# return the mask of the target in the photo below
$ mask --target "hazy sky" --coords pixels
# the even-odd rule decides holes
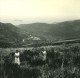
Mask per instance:
[[[3,22],[10,22],[14,24],[27,23],[40,22],[53,23],[59,21],[72,20],[76,19],[80,19],[80,0],[0,0],[0,21]]]

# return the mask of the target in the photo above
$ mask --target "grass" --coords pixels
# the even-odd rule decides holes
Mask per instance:
[[[0,78],[80,78],[80,44],[78,43],[74,44],[66,44],[54,46],[50,46],[44,47],[47,52],[46,60],[44,61],[43,62],[42,58],[40,54],[42,51],[41,47],[33,48],[12,48],[0,49],[1,55],[2,62],[1,60],[0,65],[0,70],[1,70],[0,74]],[[19,49],[21,52],[20,57],[21,65],[19,66],[13,63],[14,59],[14,53],[16,49]]]

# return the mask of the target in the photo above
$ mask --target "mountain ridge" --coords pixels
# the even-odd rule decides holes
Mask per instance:
[[[6,46],[11,47],[22,47],[26,46],[25,47],[29,45],[40,44],[44,44],[50,42],[54,43],[58,41],[71,40],[73,40],[80,39],[80,20],[75,20],[73,21],[67,21],[53,24],[41,23],[25,24],[23,24],[16,26],[10,23],[4,23],[0,22],[0,47],[8,47]]]
[[[52,42],[60,40],[73,39],[74,39],[78,38],[76,39],[80,38],[79,33],[80,35],[80,20],[71,20],[73,21],[68,21],[56,23],[54,24],[40,23],[26,24],[22,24],[17,27],[20,27],[21,29],[25,29],[24,30],[29,32],[30,33],[34,33],[35,35],[44,37],[44,39],[47,39],[49,41],[54,41]]]
[[[26,46],[30,44],[32,44],[33,41],[33,43],[37,41],[35,40],[39,41],[42,39],[36,36],[34,36],[23,30],[17,27],[10,23],[1,23],[0,21],[0,47],[23,47],[25,45]]]

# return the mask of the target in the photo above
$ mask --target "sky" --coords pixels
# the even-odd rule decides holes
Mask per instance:
[[[80,19],[80,0],[0,0],[0,22],[7,22],[15,24],[32,23],[36,22],[49,23],[61,22],[62,21],[73,20]]]

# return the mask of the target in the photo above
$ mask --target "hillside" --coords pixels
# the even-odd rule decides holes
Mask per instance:
[[[22,24],[17,27],[19,27],[25,30],[26,31],[30,32],[28,33],[33,33],[38,36],[42,37],[47,40],[50,41],[54,41],[52,42],[60,40],[73,39],[79,39],[80,37],[80,20],[75,20],[73,21],[67,21],[59,23],[53,24],[40,23],[26,24]]]
[[[15,26],[13,24],[10,24],[10,23],[0,23],[0,47],[23,47],[25,45],[26,47],[27,45],[33,44],[34,42],[36,42],[36,40],[38,41],[39,40],[40,41],[41,39],[37,37],[36,37],[28,33],[28,32],[26,32],[23,30]],[[32,43],[33,42],[33,43]]]

